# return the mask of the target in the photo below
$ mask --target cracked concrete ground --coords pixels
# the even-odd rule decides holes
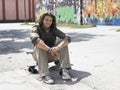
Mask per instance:
[[[67,34],[71,36],[72,40],[72,41],[69,45],[70,60],[72,65],[72,69],[70,72],[72,79],[68,81],[63,81],[61,77],[58,73],[59,72],[56,66],[55,67],[53,63],[48,64],[50,65],[50,71],[52,76],[55,80],[55,84],[51,85],[48,85],[42,82],[39,77],[39,74],[32,74],[27,71],[28,67],[28,66],[33,65],[35,64],[34,59],[33,61],[31,54],[27,55],[26,52],[32,51],[32,45],[30,41],[29,36],[30,30],[32,26],[28,25],[30,26],[21,25],[21,23],[6,23],[2,24],[1,22],[0,27],[0,79],[0,89],[3,90],[56,90],[73,90],[71,89],[78,90],[119,90],[120,86],[120,77],[119,79],[120,74],[119,70],[120,66],[120,32],[116,32],[116,29],[120,28],[120,26],[99,26],[91,28],[81,29],[75,29],[63,27],[58,27]]]

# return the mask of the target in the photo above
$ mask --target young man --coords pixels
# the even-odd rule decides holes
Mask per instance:
[[[54,83],[54,81],[51,77],[49,73],[48,63],[53,60],[58,60],[60,63],[60,69],[61,67],[60,74],[61,74],[63,79],[71,79],[71,76],[69,74],[69,70],[67,70],[71,68],[69,58],[68,45],[71,41],[71,39],[70,37],[65,35],[65,33],[64,33],[57,28],[56,25],[56,18],[53,14],[49,13],[46,13],[41,16],[40,17],[38,23],[40,24],[37,26],[35,26],[32,28],[31,37],[30,37],[32,42],[34,45],[34,50],[33,55],[35,60],[37,61],[38,65],[39,73],[42,78],[43,82],[50,84]],[[58,41],[60,42],[56,44],[57,37],[58,38],[62,40],[60,41]]]

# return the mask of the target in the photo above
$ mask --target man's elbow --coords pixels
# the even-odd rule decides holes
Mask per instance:
[[[69,44],[71,41],[71,37],[67,36],[66,35],[65,40],[67,40]]]

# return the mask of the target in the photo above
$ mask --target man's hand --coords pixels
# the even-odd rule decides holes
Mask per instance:
[[[58,51],[61,49],[58,47],[52,47],[50,53],[55,59],[55,60],[59,60],[60,58]]]
[[[57,53],[60,49],[60,48],[56,46],[57,47],[52,47],[51,50],[52,53]]]

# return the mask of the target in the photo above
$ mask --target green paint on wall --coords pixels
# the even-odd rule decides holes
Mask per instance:
[[[69,23],[70,22],[77,23],[77,18],[76,20],[75,13],[74,6],[68,7],[70,6],[66,6],[62,7],[58,7],[56,10],[56,12],[57,16],[56,14],[57,22],[62,22]]]

